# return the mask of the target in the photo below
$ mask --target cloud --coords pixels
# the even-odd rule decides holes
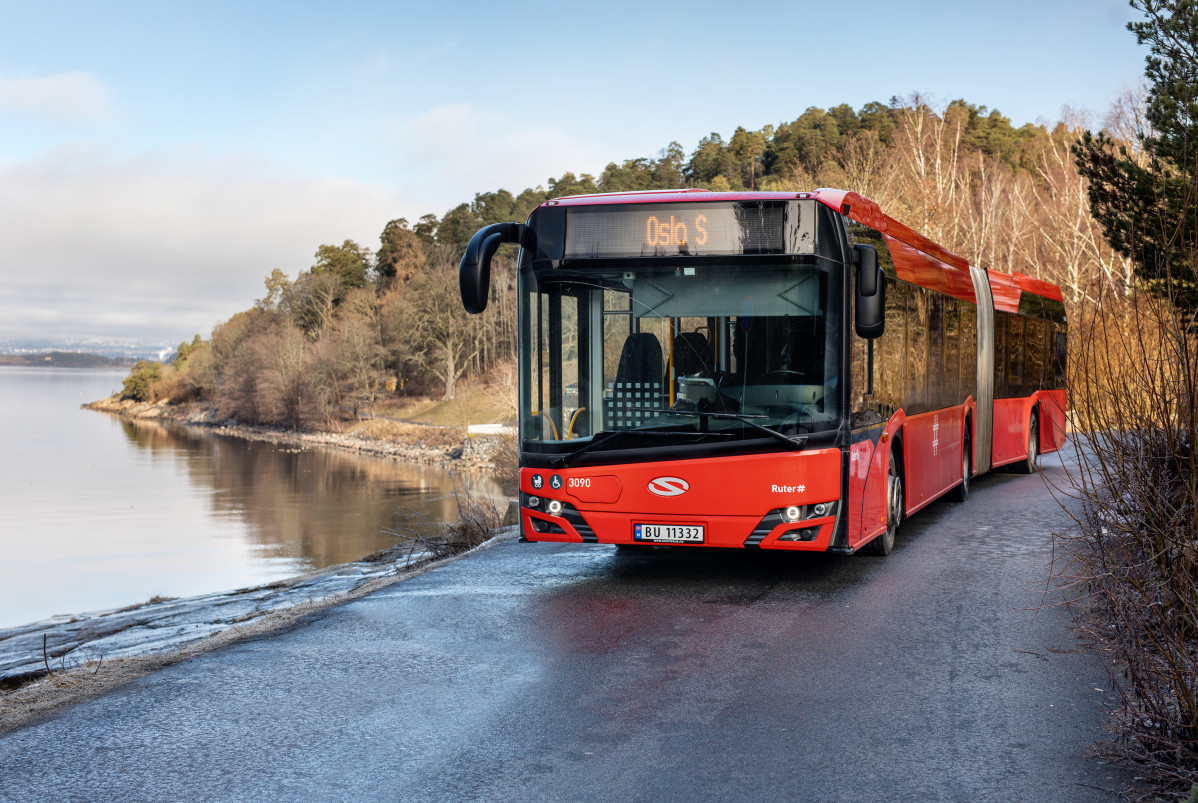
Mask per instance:
[[[0,171],[0,278],[6,290],[0,297],[0,337],[108,336],[174,340],[210,332],[212,327],[264,295],[263,279],[276,267],[293,276],[311,266],[317,245],[352,239],[372,249],[386,221],[398,216],[416,217],[421,205],[406,202],[384,189],[341,179],[296,180],[267,175],[247,159],[210,160],[187,152],[162,152],[133,159],[114,159],[94,150],[60,149]]]
[[[396,134],[406,162],[422,165],[421,182],[411,193],[427,197],[443,195],[446,184],[455,188],[454,195],[461,200],[469,200],[475,192],[503,188],[516,192],[539,184],[566,171],[601,170],[610,158],[611,145],[572,135],[563,129],[550,125],[520,125],[518,119],[501,112],[491,111],[464,104],[453,104],[436,107],[405,123]]]
[[[108,86],[90,73],[75,71],[46,76],[19,78],[0,75],[0,113],[15,113],[35,116],[62,122],[107,122],[116,115]]]

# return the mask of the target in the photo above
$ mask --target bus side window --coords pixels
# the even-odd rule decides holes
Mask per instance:
[[[1049,322],[1041,318],[1029,318],[1024,321],[1027,332],[1027,356],[1028,394],[1037,390],[1049,387],[1050,379],[1048,374],[1050,345],[1048,334]]]
[[[946,298],[935,292],[926,291],[922,294],[926,297],[928,314],[928,355],[925,382],[926,393],[925,398],[926,409],[937,409],[951,404],[945,393],[944,356],[946,348],[944,310]]]
[[[851,414],[854,420],[852,426],[861,425],[856,421],[868,408],[872,387],[872,378],[869,374],[868,355],[868,341],[853,334],[850,338],[851,343],[850,362]]]
[[[1059,331],[1060,327],[1055,327],[1059,330],[1055,333],[1054,346],[1054,377],[1055,381],[1053,387],[1056,389],[1063,389],[1066,376],[1067,362],[1067,334],[1063,331]]]
[[[1008,348],[1007,377],[1008,390],[1018,396],[1028,395],[1024,392],[1024,353],[1026,345],[1024,319],[1016,314],[1009,314],[1007,318],[1007,344]]]
[[[927,383],[929,348],[929,327],[928,292],[921,287],[911,286],[907,313],[908,331],[905,378],[907,383],[905,397],[908,403],[907,411],[909,415],[923,412],[929,409],[927,395]]]
[[[903,393],[907,380],[907,369],[908,307],[911,286],[905,282],[887,277],[886,312],[887,327],[883,335],[874,341],[873,407],[882,419],[888,419],[902,404]]]
[[[1006,353],[1007,321],[1010,314],[996,309],[994,313],[995,349],[995,355],[1002,355]],[[1008,391],[1006,362],[1000,358],[996,358],[994,362],[994,398],[1005,398],[1011,396]]]
[[[977,376],[978,372],[977,361],[977,307],[973,304],[962,302],[959,306],[961,313],[961,320],[959,344],[960,373],[958,398],[977,397]]]

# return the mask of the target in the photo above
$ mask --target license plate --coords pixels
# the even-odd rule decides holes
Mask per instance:
[[[634,541],[664,543],[704,543],[704,526],[696,525],[634,524]]]

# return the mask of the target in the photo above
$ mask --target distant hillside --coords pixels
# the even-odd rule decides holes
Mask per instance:
[[[503,189],[479,193],[440,216],[425,214],[414,224],[401,217],[384,224],[377,251],[353,241],[317,245],[312,266],[292,278],[280,267],[264,278],[265,296],[214,329],[210,339],[180,343],[173,358],[140,361],[126,381],[123,396],[140,401],[213,402],[221,418],[299,428],[325,428],[344,415],[391,399],[440,393],[444,402],[453,402],[460,378],[493,385],[500,398],[513,399],[518,309],[516,249],[509,245],[493,266],[487,315],[466,315],[459,292],[458,263],[471,237],[484,225],[525,220],[533,209],[554,196],[680,188],[798,192],[826,186],[854,190],[972,264],[1048,279],[1062,286],[1071,304],[1082,302],[1088,289],[1105,280],[1122,288],[1123,264],[1106,246],[1088,211],[1087,196],[1070,151],[1082,132],[1069,124],[1015,126],[997,111],[958,99],[937,110],[917,96],[861,107],[808,108],[795,119],[753,131],[739,126],[727,140],[717,132],[703,138],[690,154],[674,141],[654,156],[609,163],[599,175],[567,173],[516,193]]]
[[[0,366],[27,366],[85,368],[127,368],[134,364],[134,360],[124,359],[116,359],[90,353],[51,351],[46,353],[0,355]]]

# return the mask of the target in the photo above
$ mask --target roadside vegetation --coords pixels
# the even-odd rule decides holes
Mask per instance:
[[[1122,746],[1156,793],[1198,800],[1198,451],[1198,100],[1198,7],[1190,2],[1141,0],[1132,4],[1145,13],[1145,21],[1129,26],[1140,44],[1150,47],[1146,73],[1149,85],[1142,113],[1134,114],[1135,129],[1120,141],[1107,132],[1085,133],[1073,150],[1093,211],[1108,244],[1133,267],[1135,280],[1123,294],[1099,284],[1094,298],[1071,327],[1073,369],[1069,393],[1076,425],[1077,457],[1062,495],[1071,498],[1075,526],[1057,537],[1057,568],[1066,586],[1094,603],[1096,634],[1113,649],[1112,674],[1125,703],[1117,713]]]
[[[505,523],[505,512],[493,499],[473,495],[458,486],[455,476],[453,494],[457,509],[457,520],[438,529],[428,526],[428,519],[421,519],[414,513],[409,513],[409,519],[385,531],[398,539],[398,546],[388,552],[397,551],[403,554],[426,553],[437,559],[453,556],[477,547],[493,537]]]

